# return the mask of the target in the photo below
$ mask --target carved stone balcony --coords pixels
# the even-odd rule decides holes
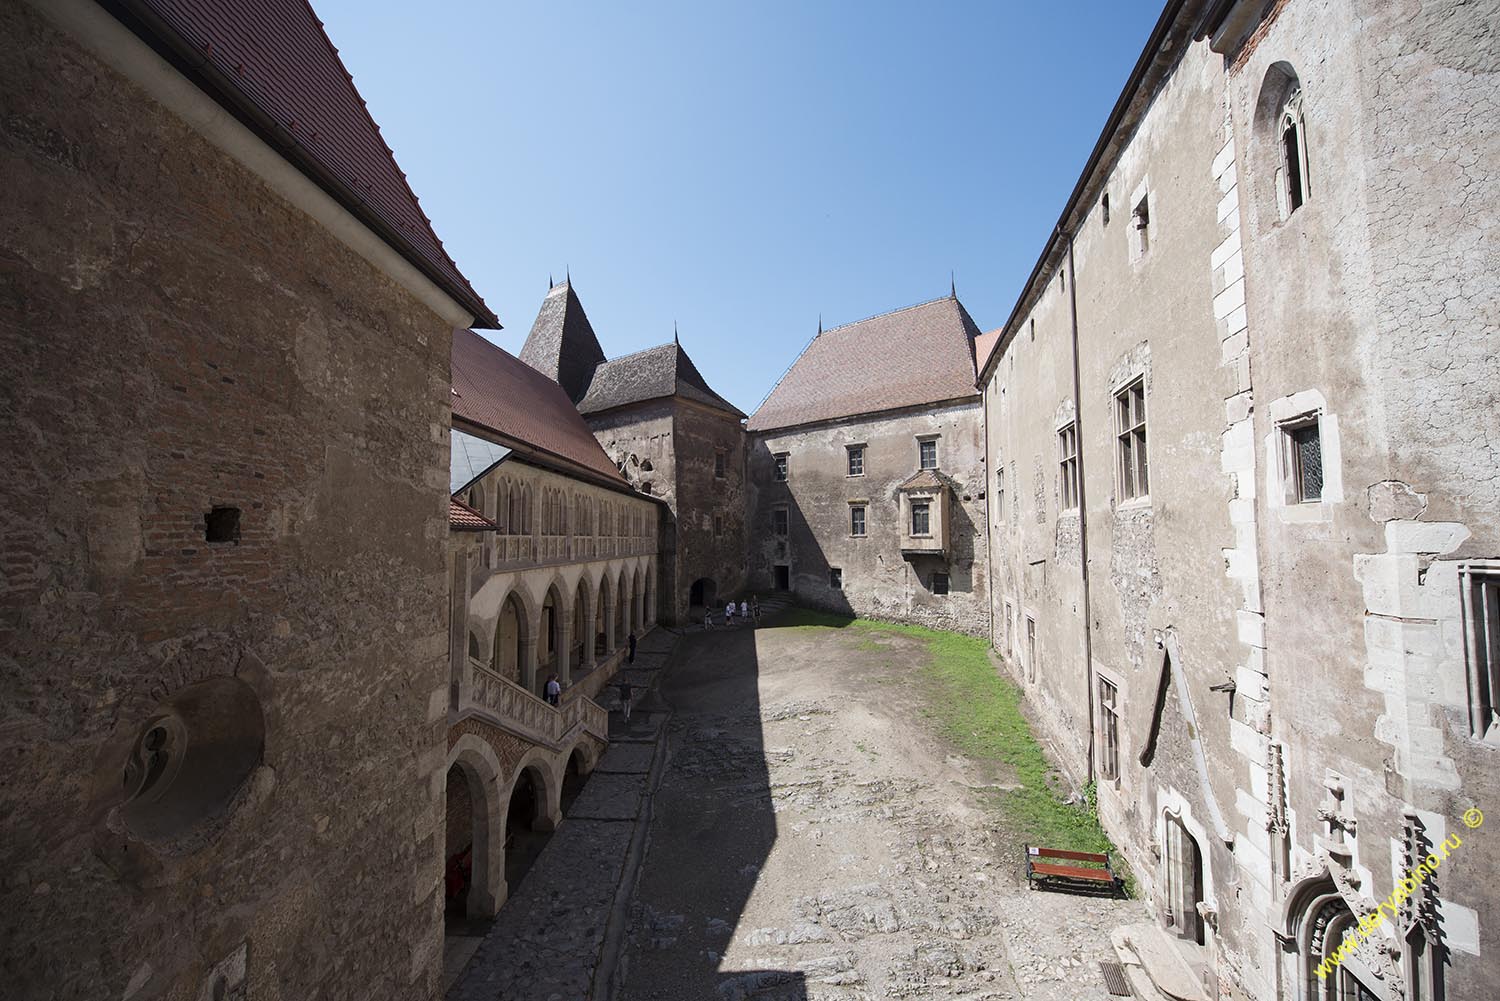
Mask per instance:
[[[946,555],[949,548],[950,507],[952,491],[943,477],[934,470],[922,470],[898,487],[901,510],[901,550],[904,555]]]

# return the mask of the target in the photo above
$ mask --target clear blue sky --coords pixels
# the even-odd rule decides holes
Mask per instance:
[[[961,299],[983,330],[1003,324],[1162,6],[1153,0],[1059,3],[718,2],[506,3],[436,0],[420,5],[362,0],[312,0],[449,253],[503,321],[496,342],[518,352],[547,288],[548,275],[571,276],[607,354],[612,357],[668,341],[676,320],[684,345],[715,389],[749,413],[815,332],[820,312],[828,327],[947,294],[952,270]]]

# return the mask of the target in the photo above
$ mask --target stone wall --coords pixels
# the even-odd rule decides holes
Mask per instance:
[[[5,870],[0,956],[8,992],[16,997],[198,997],[221,974],[233,998],[431,998],[440,973],[446,498],[450,327],[223,153],[20,4],[0,7],[0,159],[12,194],[0,208],[0,350],[5,354],[0,491],[0,699],[6,780],[0,788],[0,858]],[[198,773],[191,740],[219,733],[234,764]],[[205,515],[218,507],[238,510],[237,536],[224,513],[226,542],[207,542]],[[136,743],[163,706],[166,758]],[[144,792],[121,809],[122,777]],[[150,805],[160,789],[181,815]]]
[[[896,412],[750,436],[749,570],[753,587],[770,590],[775,584],[775,566],[788,566],[791,592],[804,604],[837,612],[985,635],[989,627],[986,562],[982,547],[986,482],[980,407],[977,401],[939,406],[925,411]],[[948,556],[902,556],[902,511],[897,488],[919,470],[918,436],[938,435],[938,470],[951,482]],[[851,537],[850,501],[867,505],[866,536]],[[864,444],[864,475],[849,476],[847,445]],[[932,572],[949,573],[950,593],[936,595],[931,589]],[[773,529],[773,513],[780,507],[788,511],[788,535],[782,538]],[[788,480],[776,481],[775,455],[788,455]],[[829,569],[842,570],[842,588],[831,587]]]
[[[677,513],[677,591],[673,598],[678,622],[686,615],[692,582],[705,578],[713,581],[720,600],[739,593],[745,584],[746,541],[745,436],[739,419],[679,400],[674,419],[679,496],[684,506]],[[723,455],[723,476],[716,475],[716,455]]]

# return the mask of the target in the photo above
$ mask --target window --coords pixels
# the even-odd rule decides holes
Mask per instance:
[[[1013,611],[1011,603],[1007,601],[1004,605],[1004,651],[1007,656],[1013,656],[1014,651],[1013,644]]]
[[[726,474],[726,454],[724,450],[716,450],[714,469],[716,478],[725,478]]]
[[[912,501],[912,536],[925,536],[930,534],[930,501]]]
[[[1026,616],[1026,659],[1027,681],[1035,681],[1036,675],[1036,626],[1034,618]]]
[[[771,532],[775,535],[786,535],[787,521],[786,508],[781,507],[771,509]]]
[[[784,482],[788,480],[788,458],[787,454],[784,453],[775,455],[775,481]]]
[[[1109,780],[1118,779],[1118,726],[1117,689],[1115,685],[1101,676],[1098,680],[1098,695],[1100,735],[1099,748],[1100,759],[1099,764],[1100,777]]]
[[[949,592],[950,581],[949,574],[941,572],[936,572],[932,574],[930,591],[934,594],[941,595],[947,595]]]
[[[1127,500],[1148,495],[1149,491],[1144,394],[1143,380],[1138,379],[1116,394],[1116,411],[1118,474],[1121,500]]]
[[[1318,417],[1281,424],[1284,456],[1284,473],[1288,489],[1288,498],[1291,503],[1319,502],[1323,496],[1324,478],[1320,424]]]
[[[1078,460],[1076,423],[1070,423],[1058,431],[1060,476],[1059,483],[1059,499],[1060,509],[1064,511],[1073,510],[1079,508]]]
[[[1132,247],[1132,259],[1137,260],[1149,251],[1150,237],[1149,227],[1150,223],[1149,196],[1143,193],[1132,212],[1131,225]]]
[[[1500,663],[1500,562],[1460,566],[1460,591],[1463,602],[1471,726],[1471,735],[1500,742]]]
[[[866,521],[867,509],[865,505],[852,505],[850,509],[851,527],[851,535],[857,537],[864,537],[866,533]]]
[[[1101,203],[1102,225],[1107,226],[1110,220],[1110,202],[1108,193],[1102,194]]]
[[[1305,202],[1308,192],[1306,137],[1302,111],[1302,96],[1300,88],[1294,88],[1284,105],[1279,124],[1280,155],[1278,193],[1279,206],[1282,219],[1286,219]]]
[[[721,536],[723,532],[723,517],[720,513],[713,516],[713,531],[715,536]]]
[[[829,567],[829,587],[832,589],[842,590],[842,572],[841,568],[833,567]]]
[[[937,441],[933,439],[919,440],[919,464],[921,469],[936,469],[938,465],[937,450]]]
[[[847,453],[848,476],[864,476],[864,457],[865,447],[861,445],[848,446]]]
[[[998,520],[1005,521],[1005,500],[1006,472],[1002,462],[997,456],[996,481],[996,501],[995,508]]]

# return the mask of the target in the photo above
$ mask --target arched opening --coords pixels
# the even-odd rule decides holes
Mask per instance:
[[[645,605],[643,611],[643,623],[648,625],[657,621],[658,614],[657,609],[657,592],[656,577],[654,568],[648,565],[645,572],[645,586],[646,592]]]
[[[560,808],[563,815],[567,816],[573,803],[582,791],[591,768],[583,747],[575,747],[569,757],[561,791]]]
[[[1282,61],[1268,67],[1257,101],[1249,173],[1259,179],[1255,187],[1257,212],[1270,225],[1286,220],[1303,205],[1310,195],[1308,135],[1303,113],[1303,93],[1298,75],[1290,64]]]
[[[589,642],[592,630],[588,618],[588,590],[586,581],[580,580],[575,593],[572,619],[570,665],[574,672],[582,671],[585,667],[585,647]]]
[[[473,856],[474,802],[476,798],[461,767],[456,764],[449,768],[446,780],[445,914],[445,920],[449,925],[467,919],[467,910],[473,878]]]
[[[1166,814],[1165,819],[1165,842],[1163,855],[1165,919],[1169,929],[1177,936],[1200,945],[1204,944],[1204,924],[1197,906],[1204,902],[1204,880],[1202,856],[1198,844],[1177,815]]]
[[[1360,941],[1358,920],[1327,874],[1299,885],[1288,897],[1284,905],[1283,917],[1291,923],[1282,934],[1295,948],[1295,953],[1286,958],[1295,960],[1296,968],[1287,972],[1300,984],[1299,1001],[1389,1001],[1385,978],[1374,975],[1366,960],[1376,956],[1374,943],[1354,944]],[[1346,943],[1346,937],[1352,950],[1335,956]]]
[[[630,596],[628,586],[629,582],[628,573],[621,573],[618,585],[618,594],[616,604],[614,645],[617,647],[624,643],[628,630],[628,622],[630,603]]]
[[[700,578],[691,584],[689,603],[691,609],[700,613],[705,610],[715,607],[717,600],[717,590],[716,583],[710,578]]]
[[[547,820],[545,781],[533,765],[521,771],[515,782],[507,807],[505,857],[505,877],[508,886],[513,893],[533,865],[550,838],[554,825]]]
[[[496,634],[491,666],[495,673],[525,687],[525,681],[521,675],[524,664],[526,621],[524,609],[513,592],[502,605],[496,628]]]
[[[560,641],[562,601],[555,587],[550,587],[544,599],[541,613],[539,659],[541,663],[537,678],[538,684],[536,694],[544,694],[547,680],[554,674],[560,677],[564,674]]]
[[[601,580],[595,606],[595,658],[604,656],[614,647],[610,640],[610,625],[613,606],[613,592],[607,577]]]
[[[638,567],[633,575],[632,627],[638,633],[643,630],[645,621],[644,612],[645,599],[644,576]]]

